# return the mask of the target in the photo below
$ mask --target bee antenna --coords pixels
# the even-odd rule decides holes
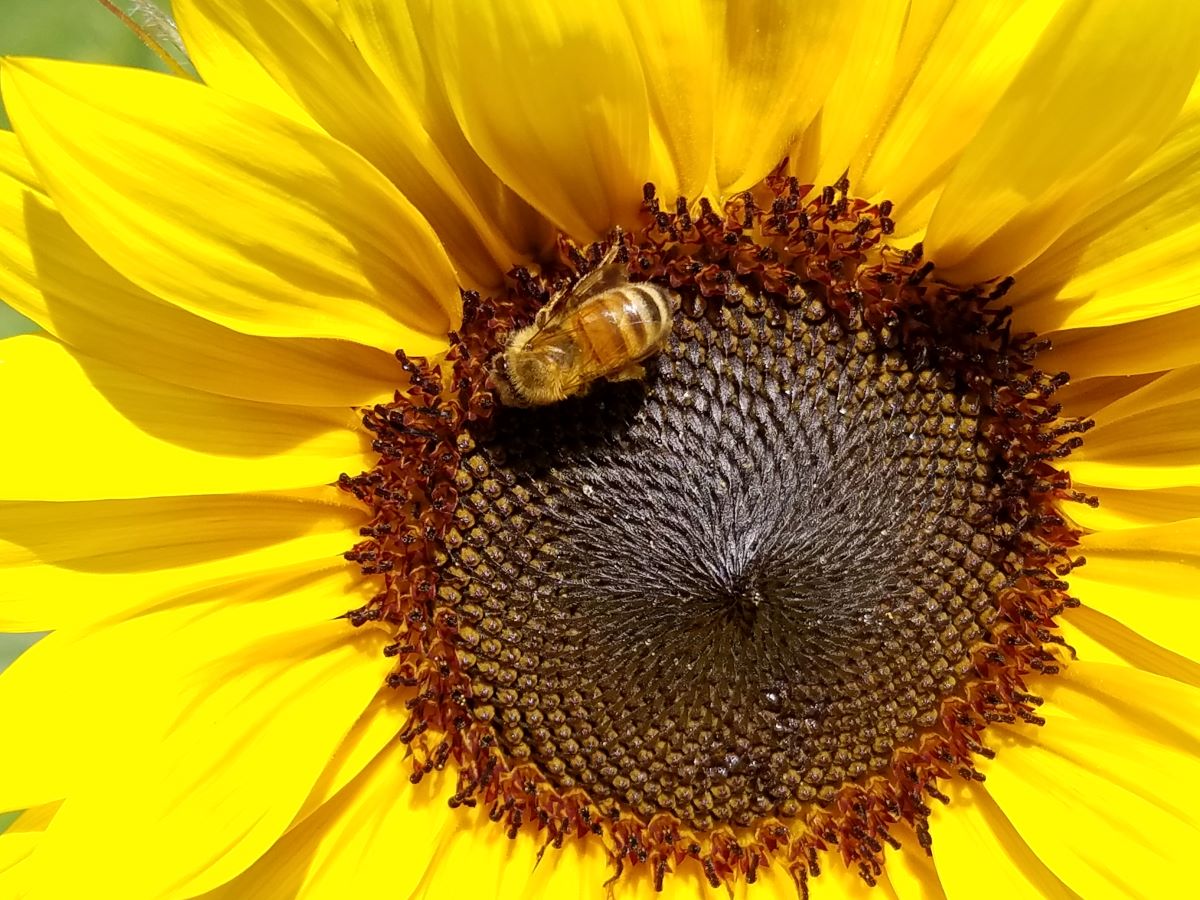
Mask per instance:
[[[99,4],[112,14],[150,50],[156,55],[174,75],[193,79],[193,74],[173,56],[160,40],[128,14],[109,0],[97,0]],[[164,31],[174,31],[173,21],[168,20],[164,22],[158,22]],[[144,14],[158,16],[163,15],[156,9],[151,12],[148,8]]]

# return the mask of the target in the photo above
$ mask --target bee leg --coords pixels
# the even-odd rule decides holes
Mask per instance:
[[[608,376],[610,381],[616,381],[639,380],[645,377],[646,371],[644,367],[640,364],[634,363]]]

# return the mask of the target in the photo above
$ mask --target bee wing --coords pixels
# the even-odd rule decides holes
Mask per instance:
[[[573,300],[572,305],[627,283],[629,280],[627,267],[615,261],[615,253],[609,253],[598,265],[579,280],[567,293]]]
[[[537,324],[546,328],[569,314],[591,298],[625,284],[629,281],[624,266],[616,263],[602,263],[567,290],[553,297],[536,317]]]

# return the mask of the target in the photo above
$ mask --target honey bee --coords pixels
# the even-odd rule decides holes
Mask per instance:
[[[616,260],[621,245],[617,239],[597,266],[570,288],[554,297],[538,313],[533,324],[514,333],[494,364],[493,377],[502,403],[510,406],[527,407],[551,404],[586,392],[599,379],[618,381],[641,379],[646,374],[641,362],[664,347],[673,327],[672,291],[652,282],[631,282],[626,266]]]

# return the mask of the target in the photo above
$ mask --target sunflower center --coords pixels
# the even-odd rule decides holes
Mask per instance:
[[[362,542],[346,555],[384,583],[373,601],[346,614],[354,625],[381,620],[395,631],[389,685],[406,690],[415,779],[452,764],[458,773],[452,806],[481,804],[515,836],[529,824],[549,843],[600,833],[616,868],[649,862],[656,882],[690,858],[712,884],[756,877],[759,865],[778,859],[800,883],[819,870],[818,851],[831,845],[871,883],[900,825],[928,849],[928,798],[945,799],[937,780],[955,775],[971,778],[990,722],[1039,721],[1023,679],[1029,672],[1053,673],[1060,657],[1053,618],[1071,601],[1064,580],[1078,535],[1057,511],[1063,501],[1084,499],[1055,467],[1089,424],[1060,419],[1050,396],[1065,381],[1032,365],[1041,343],[1010,331],[1000,300],[1010,282],[961,289],[939,281],[919,249],[889,249],[890,207],[851,199],[844,183],[819,191],[775,176],[717,212],[706,202],[665,212],[648,189],[641,232],[586,249],[561,240],[557,259],[537,274],[514,268],[507,292],[488,299],[466,294],[464,325],[439,363],[400,357],[410,384],[363,418],[381,458],[374,470],[341,482],[375,512]],[[670,297],[671,334],[637,378],[596,382],[567,399],[527,409],[499,405],[507,350],[562,314],[559,299],[581,284],[641,284],[639,296]],[[644,328],[604,344],[594,326],[563,360],[628,345]]]
[[[861,328],[842,327],[815,302],[755,320],[738,308],[719,326],[682,317],[675,338],[642,384],[603,384],[582,399],[531,411],[505,410],[492,437],[464,461],[478,484],[463,499],[477,521],[446,571],[448,588],[479,598],[464,608],[460,658],[476,696],[475,715],[495,724],[503,748],[516,759],[532,759],[564,789],[583,785],[603,810],[616,801],[648,817],[667,810],[694,827],[750,823],[766,815],[794,816],[806,801],[829,798],[847,780],[886,767],[895,744],[935,721],[940,699],[970,667],[970,649],[990,617],[997,525],[987,511],[997,483],[978,433],[979,404],[931,368],[916,369]]]

